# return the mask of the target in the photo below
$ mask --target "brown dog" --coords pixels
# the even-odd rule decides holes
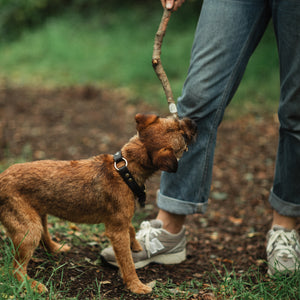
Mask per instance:
[[[180,120],[173,118],[160,118],[155,115],[149,115],[137,114],[135,118],[138,132],[121,150],[122,158],[114,163],[113,155],[102,154],[86,160],[70,161],[51,161],[47,160],[13,165],[0,175],[0,219],[12,241],[16,250],[14,262],[14,273],[16,278],[21,281],[27,274],[27,265],[32,256],[35,249],[40,243],[49,251],[55,253],[69,250],[68,246],[62,246],[51,240],[47,227],[47,213],[73,222],[94,224],[101,222],[105,224],[106,232],[113,246],[123,279],[130,291],[143,294],[151,292],[151,288],[141,283],[137,276],[131,254],[130,248],[134,251],[141,251],[141,246],[135,238],[135,231],[131,223],[135,206],[135,195],[118,172],[126,162],[128,169],[138,186],[142,186],[148,177],[158,170],[176,172],[179,159],[187,148],[187,144],[193,140],[196,134],[196,127],[193,121],[187,118]],[[30,286],[40,292],[48,291],[43,284],[33,281]]]

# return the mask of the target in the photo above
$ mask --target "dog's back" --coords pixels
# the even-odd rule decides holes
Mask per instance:
[[[107,194],[102,188],[106,186],[107,177],[111,177],[110,168],[106,163],[108,156],[103,154],[95,159],[90,159],[74,161],[53,161],[47,160],[13,165],[0,174],[0,205],[7,207],[2,209],[6,214],[12,211],[12,207],[16,207],[28,205],[34,209],[40,215],[50,214],[68,220],[81,223],[97,223],[101,222],[99,212],[105,212],[107,206],[105,202]],[[1,207],[0,210],[0,219],[2,219],[1,214]]]

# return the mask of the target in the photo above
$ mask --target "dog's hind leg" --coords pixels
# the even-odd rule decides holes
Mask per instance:
[[[143,249],[140,244],[136,239],[136,235],[135,230],[132,224],[130,223],[129,227],[130,241],[131,250],[135,252],[138,252],[143,250]]]
[[[69,251],[70,249],[71,248],[67,245],[61,245],[53,241],[50,236],[48,229],[47,215],[43,215],[41,218],[43,229],[41,241],[41,245],[48,251],[51,253],[56,253]]]
[[[106,224],[106,234],[110,240],[112,244],[115,254],[124,282],[129,290],[134,293],[143,294],[149,293],[153,290],[146,285],[143,284],[139,279],[137,275],[131,253],[130,244],[130,239],[129,226],[124,226],[124,224],[115,226],[113,226],[110,224]]]
[[[15,252],[13,266],[14,275],[19,281],[23,282],[24,278],[28,278],[31,283],[31,287],[41,293],[42,292],[47,291],[46,287],[42,284],[34,280],[31,280],[27,274],[27,267],[35,249],[38,245],[40,241],[42,233],[42,226],[40,217],[36,211],[21,199],[21,197],[14,197],[6,206],[4,210],[6,213],[1,215],[1,219],[13,243]]]

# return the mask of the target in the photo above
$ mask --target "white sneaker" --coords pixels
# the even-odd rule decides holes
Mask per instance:
[[[160,220],[142,221],[140,230],[136,233],[136,238],[140,243],[143,249],[141,252],[132,252],[132,256],[135,264],[136,269],[141,268],[151,263],[170,264],[176,264],[180,263],[186,259],[186,250],[185,227],[177,234],[172,234],[162,228],[163,224]],[[108,247],[101,252],[101,257],[106,262],[112,265],[117,266],[115,255],[112,247]]]
[[[288,230],[276,224],[267,234],[267,246],[268,272],[269,275],[273,275],[277,272],[286,273],[288,272],[293,273],[299,269],[300,265],[300,247],[299,236],[296,230]]]

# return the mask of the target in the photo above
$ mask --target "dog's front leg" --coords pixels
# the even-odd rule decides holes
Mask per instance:
[[[120,268],[123,280],[127,287],[131,292],[139,294],[144,294],[149,293],[153,290],[146,285],[143,284],[139,279],[137,275],[131,253],[130,244],[130,239],[129,228],[125,226],[124,230],[120,230],[120,225],[117,231],[115,230],[117,227],[114,226],[110,228],[109,224],[106,228],[106,234],[110,240],[112,244],[116,257],[118,264]]]

